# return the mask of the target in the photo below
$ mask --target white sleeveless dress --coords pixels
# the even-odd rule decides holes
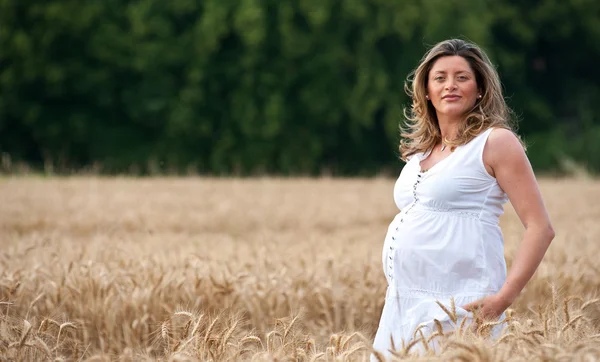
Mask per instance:
[[[504,257],[504,242],[499,223],[507,197],[494,178],[486,171],[483,161],[483,151],[487,138],[493,129],[487,129],[467,144],[459,147],[451,154],[425,172],[421,172],[420,162],[429,154],[417,154],[410,158],[402,170],[394,188],[394,200],[400,210],[389,226],[382,252],[384,273],[388,282],[388,288],[379,326],[374,342],[374,348],[387,357],[392,346],[392,338],[396,349],[400,349],[403,341],[407,345],[413,340],[416,327],[423,325],[422,330],[426,337],[436,330],[434,318],[441,322],[445,332],[456,328],[464,317],[471,318],[472,314],[459,307],[498,292],[506,279],[506,265]],[[455,324],[435,301],[450,307],[450,297],[454,298],[459,322]]]

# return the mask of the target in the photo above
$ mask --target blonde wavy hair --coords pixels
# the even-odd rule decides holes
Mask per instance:
[[[406,161],[411,155],[432,150],[435,145],[441,142],[441,131],[439,126],[435,108],[426,98],[429,74],[435,62],[440,58],[446,56],[460,56],[467,60],[475,74],[477,86],[481,91],[482,97],[477,100],[473,108],[465,114],[464,120],[459,127],[457,139],[443,141],[453,150],[458,146],[466,144],[478,135],[491,127],[498,127],[507,129],[515,133],[516,123],[513,118],[513,114],[504,100],[501,83],[498,74],[486,54],[476,45],[460,39],[450,39],[439,43],[434,46],[423,56],[418,67],[410,73],[405,84],[405,90],[412,101],[410,109],[405,109],[406,127],[400,127],[402,140],[399,148],[402,160]]]

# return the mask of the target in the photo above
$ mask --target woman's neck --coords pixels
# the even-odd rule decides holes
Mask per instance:
[[[438,124],[440,128],[442,140],[451,140],[455,139],[458,135],[459,123],[460,121],[456,119],[452,119],[438,118]]]

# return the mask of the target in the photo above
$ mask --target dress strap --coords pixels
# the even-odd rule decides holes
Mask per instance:
[[[463,158],[468,159],[464,161],[473,162],[481,166],[485,172],[486,172],[483,160],[483,152],[488,138],[491,133],[496,127],[491,127],[478,135],[465,146],[466,150],[463,153]]]

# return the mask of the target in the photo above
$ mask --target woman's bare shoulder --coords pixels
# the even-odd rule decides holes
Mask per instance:
[[[486,148],[494,152],[509,151],[512,149],[519,150],[523,151],[523,147],[517,135],[512,131],[508,129],[504,128],[494,128],[491,132],[489,136],[486,144]]]
[[[490,134],[485,145],[483,155],[483,160],[486,167],[490,173],[494,173],[493,169],[497,167],[499,164],[507,162],[514,162],[525,157],[525,151],[517,135],[511,130],[503,128],[495,128]]]

